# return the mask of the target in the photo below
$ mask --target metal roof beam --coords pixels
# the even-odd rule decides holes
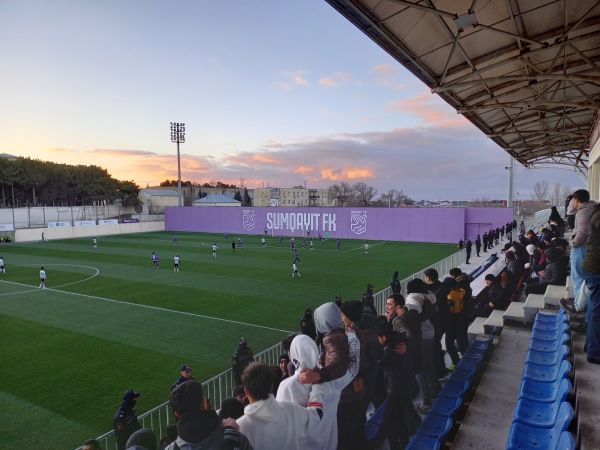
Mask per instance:
[[[577,74],[571,75],[547,74],[538,74],[536,75],[517,75],[494,77],[477,80],[465,81],[457,83],[453,82],[447,85],[431,89],[432,93],[438,93],[461,88],[465,88],[488,83],[497,83],[509,81],[532,81],[538,83],[542,81],[557,80],[564,80],[600,83],[600,76],[581,75]]]

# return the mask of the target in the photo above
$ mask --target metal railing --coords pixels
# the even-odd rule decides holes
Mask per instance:
[[[211,400],[216,409],[221,404],[223,400],[231,396],[235,383],[232,370],[228,369],[220,374],[202,383],[205,396]],[[138,417],[143,427],[152,429],[161,440],[164,435],[168,425],[176,422],[168,401],[146,412]],[[424,271],[428,268],[434,268],[438,273],[441,280],[447,274],[451,268],[457,267],[466,261],[466,252],[461,250],[405,278],[400,281],[402,295],[406,295],[406,286],[408,282],[416,278],[424,279]],[[273,346],[253,356],[255,361],[263,361],[270,365],[278,365],[279,356],[283,353],[283,347],[280,342]],[[549,210],[539,212],[524,222],[525,230],[531,229],[539,231],[547,222],[549,214]],[[390,286],[374,294],[374,306],[379,314],[385,314],[385,308],[386,300],[392,292]],[[97,438],[103,448],[108,450],[117,448],[114,431],[110,431]],[[518,223],[516,232],[518,237],[520,225]],[[506,233],[501,241],[507,239]],[[77,450],[82,450],[80,446]]]
[[[206,398],[210,400],[215,407],[217,409],[224,399],[231,397],[233,389],[236,385],[232,370],[228,369],[220,374],[202,383],[204,394]],[[166,433],[166,427],[171,424],[175,424],[175,417],[171,409],[169,401],[166,402],[138,416],[138,418],[143,428],[151,428],[160,440]],[[281,342],[253,356],[255,361],[262,361],[270,365],[278,365],[279,357],[284,351]],[[100,442],[101,448],[108,450],[113,449],[117,450],[117,445],[114,432],[112,430],[96,438]],[[77,450],[83,450],[81,445]]]

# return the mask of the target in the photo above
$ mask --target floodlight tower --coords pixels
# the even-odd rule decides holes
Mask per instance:
[[[180,157],[180,149],[179,144],[185,142],[185,123],[170,122],[171,130],[171,141],[177,143],[177,153],[178,175],[178,206],[182,206],[181,176]]]

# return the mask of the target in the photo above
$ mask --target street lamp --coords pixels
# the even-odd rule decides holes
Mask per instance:
[[[178,206],[182,206],[181,176],[180,157],[180,151],[179,144],[185,142],[185,123],[178,123],[170,122],[171,130],[171,141],[177,143],[177,152],[178,174]]]

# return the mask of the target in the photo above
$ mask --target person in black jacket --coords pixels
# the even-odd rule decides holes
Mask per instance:
[[[127,441],[134,432],[142,428],[140,423],[138,420],[135,409],[136,400],[141,394],[132,390],[127,390],[122,397],[122,403],[115,416],[113,422],[113,426],[118,450],[125,450],[126,448]]]
[[[392,294],[400,294],[401,292],[401,285],[399,280],[398,279],[399,274],[396,270],[393,274],[390,284],[391,290],[392,290]]]
[[[488,317],[494,309],[505,310],[506,300],[506,294],[498,278],[492,274],[486,274],[485,279],[486,287],[480,292],[476,298],[475,316],[482,317]]]
[[[242,385],[241,376],[245,368],[254,360],[252,350],[247,346],[247,342],[245,338],[241,338],[239,342],[238,348],[232,357],[232,369],[235,380],[237,385]]]
[[[311,339],[316,340],[317,334],[314,319],[312,314],[312,310],[308,307],[304,310],[304,314],[300,320],[300,327],[301,333],[306,335],[310,337]]]
[[[421,422],[421,418],[417,413],[412,402],[412,394],[416,388],[415,373],[412,364],[412,359],[408,353],[401,354],[396,351],[397,344],[406,342],[407,338],[404,333],[398,333],[393,330],[390,322],[377,324],[377,332],[379,341],[383,348],[383,356],[380,365],[384,373],[387,395],[387,405],[385,409],[383,419],[390,450],[399,450],[405,448],[409,441],[410,435],[414,434]]]

